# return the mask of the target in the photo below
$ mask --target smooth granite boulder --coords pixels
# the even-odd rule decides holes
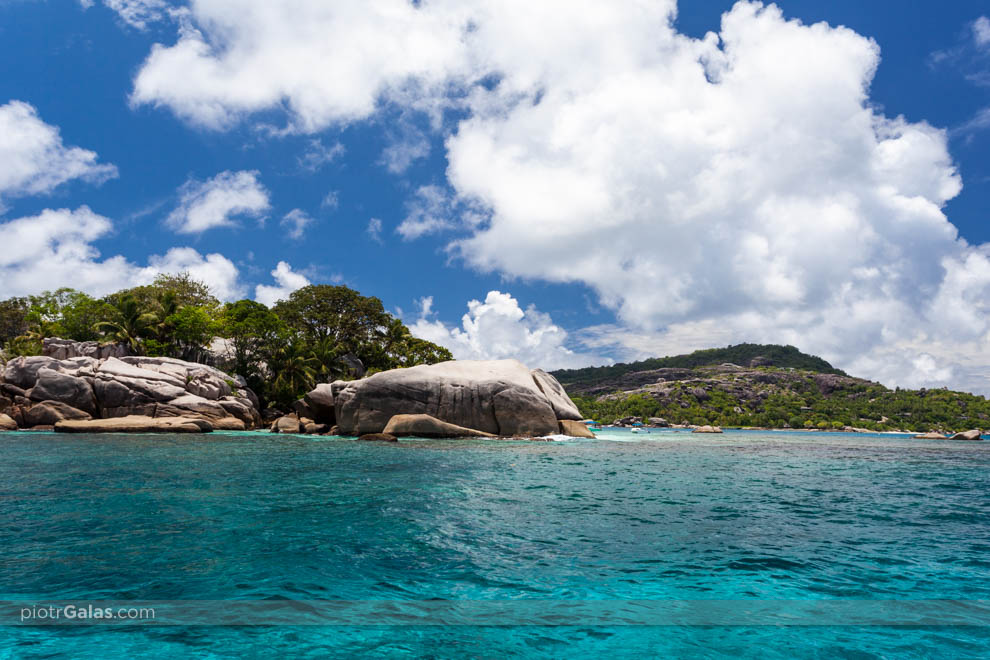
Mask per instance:
[[[91,415],[61,402],[55,401],[48,401],[34,405],[24,413],[24,427],[50,426],[64,420],[86,420],[91,419]]]
[[[540,369],[535,369],[530,372],[534,380],[550,403],[558,420],[574,420],[579,421],[583,418],[578,409],[559,382],[547,373]]]
[[[93,390],[88,381],[82,378],[48,368],[41,368],[38,372],[38,377],[35,385],[28,394],[29,398],[35,401],[58,401],[93,415],[97,414],[97,408]]]
[[[567,436],[581,438],[594,438],[596,437],[584,422],[571,420],[559,420],[560,429],[560,433]]]
[[[72,433],[204,433],[213,431],[212,425],[204,420],[178,417],[154,418],[142,416],[129,416],[110,419],[60,421],[55,424],[54,428],[55,432]]]
[[[405,414],[392,416],[382,433],[396,437],[411,436],[430,438],[486,437],[496,437],[492,434],[459,426],[445,422],[425,414]]]
[[[914,439],[938,439],[942,440],[947,439],[947,436],[944,434],[936,432],[925,432],[913,436]]]
[[[382,432],[394,415],[421,414],[464,428],[500,436],[540,436],[558,433],[558,414],[578,420],[580,416],[555,379],[542,372],[535,374],[517,360],[474,361],[464,360],[390,370],[356,381],[335,381],[331,386],[336,422],[342,435],[357,435]]]
[[[301,433],[303,429],[300,423],[299,418],[294,415],[287,415],[277,419],[273,424],[271,428],[271,432],[276,433],[285,433],[296,434]]]
[[[0,412],[0,431],[14,431],[18,429],[18,426],[14,419],[7,415]]]
[[[333,393],[331,384],[325,383],[316,385],[314,389],[305,395],[304,400],[312,412],[313,419],[318,422],[332,425],[336,423],[336,419]]]
[[[39,370],[43,368],[51,368],[58,364],[54,358],[43,356],[21,356],[7,362],[3,372],[3,381],[14,385],[24,390],[34,387],[37,380]]]
[[[716,434],[723,433],[723,431],[720,427],[716,426],[707,425],[703,425],[692,429],[692,433],[714,433]]]
[[[956,440],[978,441],[982,439],[982,435],[981,430],[976,429],[975,429],[953,434],[949,439]]]

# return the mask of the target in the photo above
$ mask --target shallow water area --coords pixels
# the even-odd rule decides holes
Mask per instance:
[[[920,441],[903,435],[743,431],[712,435],[675,430],[604,429],[596,440],[403,440],[397,443],[361,442],[354,439],[227,432],[207,435],[64,435],[49,433],[0,433],[0,598],[5,600],[56,599],[394,601],[518,602],[511,625],[441,625],[261,626],[4,627],[1,657],[230,657],[286,656],[581,657],[648,654],[684,657],[981,657],[990,638],[985,616],[951,627],[934,618],[906,626],[790,626],[788,603],[842,599],[870,611],[869,601],[990,600],[990,442]],[[624,625],[587,609],[557,625],[519,625],[522,614],[533,613],[533,623],[545,623],[532,603],[713,603],[706,625]],[[765,625],[719,625],[722,603],[764,603]]]

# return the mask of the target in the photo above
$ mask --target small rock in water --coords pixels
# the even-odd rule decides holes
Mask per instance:
[[[365,434],[360,436],[357,440],[366,441],[374,441],[395,442],[399,441],[397,437],[393,435],[385,433],[373,433],[371,434]]]

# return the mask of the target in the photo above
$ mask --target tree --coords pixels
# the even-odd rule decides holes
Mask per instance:
[[[219,335],[228,339],[233,350],[232,370],[250,380],[260,375],[262,364],[269,353],[273,353],[275,348],[287,334],[286,326],[277,315],[264,305],[255,301],[246,299],[224,305],[218,324]]]
[[[348,352],[356,354],[363,359],[362,350],[374,343],[381,328],[387,327],[391,317],[386,313],[380,299],[373,297],[366,297],[345,286],[309,285],[292,293],[287,300],[277,302],[273,310],[289,327],[311,345],[329,338],[343,353]]]
[[[0,302],[0,344],[4,344],[25,333],[28,328],[28,321],[27,316],[30,310],[30,301],[24,297],[14,297]]]
[[[95,325],[96,329],[114,341],[126,344],[134,352],[139,354],[143,351],[142,339],[149,335],[157,319],[156,315],[142,307],[138,299],[130,293],[115,297],[113,320],[100,321]]]
[[[280,345],[269,357],[268,367],[274,378],[271,384],[272,398],[286,406],[299,397],[300,393],[312,388],[315,382],[318,364],[311,351],[302,341],[296,339]]]

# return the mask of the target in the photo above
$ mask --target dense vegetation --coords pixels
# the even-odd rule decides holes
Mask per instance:
[[[855,378],[823,374],[811,371],[762,367],[734,370],[704,367],[692,371],[687,378],[658,383],[627,392],[616,392],[599,396],[571,395],[584,416],[608,423],[629,416],[662,418],[671,423],[706,424],[747,427],[837,429],[849,426],[874,430],[957,431],[990,426],[990,403],[984,397],[946,390],[891,390],[877,383]]]
[[[386,312],[379,298],[367,297],[345,286],[314,285],[303,287],[271,308],[250,299],[221,304],[204,284],[184,275],[162,275],[151,284],[124,290],[97,299],[68,287],[36,296],[18,297],[0,301],[0,344],[6,357],[41,354],[43,338],[58,337],[80,341],[118,342],[126,344],[134,354],[172,357],[213,364],[244,377],[264,402],[285,405],[298,398],[316,383],[352,377],[366,370],[370,372],[452,359],[447,349],[412,336],[404,324]],[[220,351],[209,350],[216,337],[228,340]]]
[[[743,343],[722,348],[700,350],[689,354],[648,359],[630,363],[620,363],[609,366],[559,370],[552,373],[567,390],[583,390],[600,382],[614,380],[628,373],[665,368],[691,368],[728,363],[744,366],[770,365],[782,368],[792,368],[821,373],[845,375],[841,370],[836,369],[822,358],[806,354],[792,346]]]

